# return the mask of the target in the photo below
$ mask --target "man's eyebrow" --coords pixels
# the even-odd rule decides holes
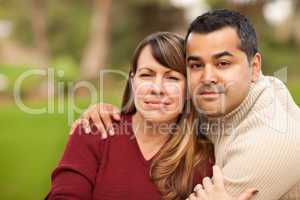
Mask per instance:
[[[224,56],[228,56],[233,57],[234,55],[227,51],[223,51],[225,52],[221,52],[214,55],[213,56],[214,59],[217,59]]]
[[[187,58],[187,62],[192,61],[201,61],[202,60],[201,57],[197,56],[188,56]]]

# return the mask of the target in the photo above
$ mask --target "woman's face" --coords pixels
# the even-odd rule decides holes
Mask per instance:
[[[143,49],[140,54],[137,65],[137,69],[132,79],[132,83],[133,89],[135,106],[138,112],[146,119],[153,122],[171,122],[175,120],[182,112],[185,101],[186,83],[186,79],[184,75],[180,73],[162,65],[156,61],[151,52],[151,46],[147,44]]]

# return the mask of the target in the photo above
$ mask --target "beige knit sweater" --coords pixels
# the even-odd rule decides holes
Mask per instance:
[[[205,132],[215,145],[216,164],[220,166],[223,170],[226,187],[229,193],[233,195],[238,195],[247,188],[254,187],[260,191],[254,199],[265,200],[272,200],[285,199],[293,200],[300,199],[300,109],[294,102],[289,92],[283,83],[278,79],[261,75],[260,79],[252,85],[248,95],[241,105],[233,111],[222,118],[212,120],[204,119],[206,122],[201,125],[201,129]]]

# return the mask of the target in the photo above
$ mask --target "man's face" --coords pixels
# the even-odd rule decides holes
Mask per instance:
[[[230,27],[226,27],[219,30],[214,31],[210,33],[198,33],[192,32],[187,39],[186,56],[187,61],[189,89],[195,106],[199,112],[203,112],[210,117],[219,117],[230,112],[240,105],[249,92],[251,81],[255,81],[258,79],[260,68],[260,57],[258,53],[249,64],[246,54],[240,49],[240,40],[235,29]]]

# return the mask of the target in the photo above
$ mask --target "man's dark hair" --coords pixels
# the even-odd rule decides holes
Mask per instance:
[[[197,17],[190,25],[188,31],[186,35],[185,42],[186,42],[188,37],[192,32],[199,33],[210,33],[217,30],[221,29],[225,27],[231,27],[235,29],[237,33],[240,40],[240,49],[245,52],[249,61],[250,61],[253,56],[258,52],[257,43],[257,39],[255,30],[248,19],[243,15],[238,12],[224,9],[220,10],[216,10],[209,12]]]

